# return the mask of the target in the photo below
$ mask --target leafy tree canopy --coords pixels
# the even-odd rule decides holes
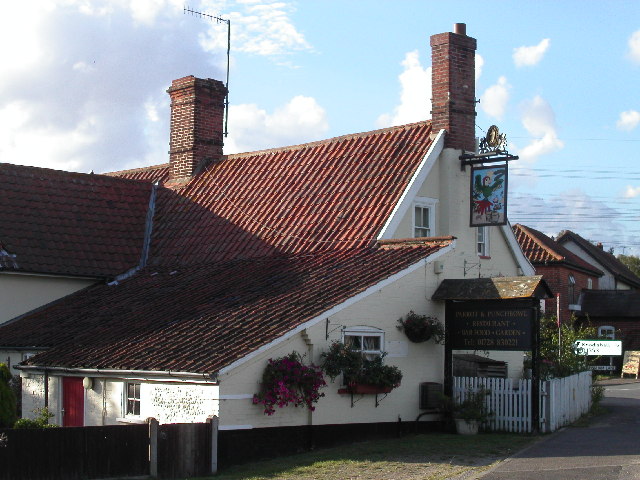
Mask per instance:
[[[617,259],[633,272],[635,275],[640,277],[640,257],[631,255],[621,255],[623,254],[617,256]]]

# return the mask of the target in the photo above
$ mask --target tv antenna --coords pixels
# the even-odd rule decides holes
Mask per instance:
[[[230,33],[230,20],[191,9],[187,6],[184,6],[183,11],[184,14],[191,14],[192,16],[196,16],[200,18],[205,18],[214,21],[218,24],[226,23],[227,27],[227,55],[226,78],[226,83],[225,85],[227,92],[225,99],[225,111],[224,132],[224,136],[228,137],[228,124],[229,102],[229,83],[230,61],[230,42],[231,38]]]

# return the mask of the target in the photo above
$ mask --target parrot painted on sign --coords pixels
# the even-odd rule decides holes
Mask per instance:
[[[482,215],[492,210],[493,203],[489,198],[494,192],[502,187],[504,183],[504,171],[498,171],[493,177],[493,183],[491,177],[487,175],[483,179],[481,175],[475,175],[473,195],[476,206],[476,213]]]

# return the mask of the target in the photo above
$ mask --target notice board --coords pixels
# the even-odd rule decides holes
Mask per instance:
[[[451,342],[451,349],[474,350],[496,350],[515,351],[532,349],[532,331],[536,313],[534,309],[528,306],[506,305],[502,302],[482,301],[478,302],[466,302],[452,305],[453,310],[450,316],[451,321],[447,326],[447,342]]]

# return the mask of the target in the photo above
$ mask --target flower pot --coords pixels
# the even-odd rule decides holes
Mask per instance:
[[[474,435],[478,433],[480,424],[479,420],[468,420],[460,418],[456,418],[455,421],[457,433],[463,435]]]

